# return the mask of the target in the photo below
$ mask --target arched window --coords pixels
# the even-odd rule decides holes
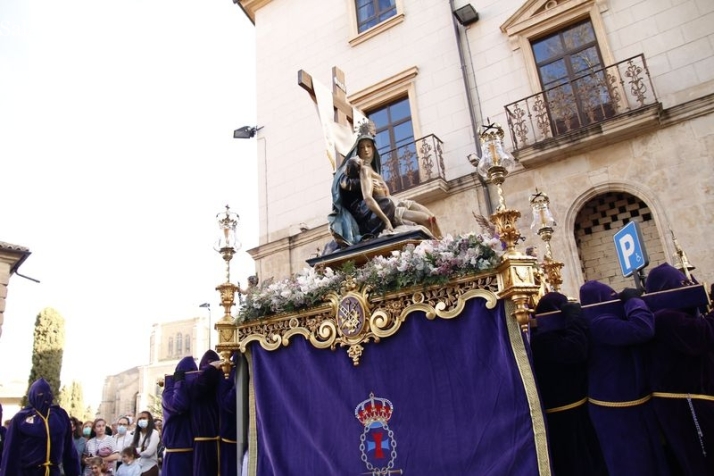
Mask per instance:
[[[186,333],[184,342],[185,344],[185,350],[186,354],[190,354],[191,350],[191,338],[189,334],[187,334]]]
[[[168,342],[168,355],[169,357],[173,356],[173,343],[174,345],[173,337],[169,337]]]
[[[183,354],[182,338],[182,334],[181,333],[177,333],[176,338],[176,354],[179,356]]]

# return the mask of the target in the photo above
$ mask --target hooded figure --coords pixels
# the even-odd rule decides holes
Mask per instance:
[[[238,468],[238,453],[243,454],[243,448],[238,448],[238,429],[237,425],[238,411],[238,391],[240,391],[244,404],[247,392],[245,376],[247,371],[246,367],[247,363],[240,353],[234,353],[232,360],[234,365],[228,378],[219,378],[218,391],[218,397],[220,413],[220,435],[221,439],[220,456],[220,471],[222,475],[231,475],[240,474]],[[247,418],[247,412],[243,412],[244,408],[241,408],[240,416],[243,426]]]
[[[194,437],[193,447],[194,451],[193,472],[194,476],[212,476],[218,474],[220,466],[219,455],[220,440],[219,427],[218,385],[223,376],[221,370],[212,364],[221,360],[214,350],[207,350],[199,363],[199,371],[195,377],[187,380],[190,397],[190,412],[191,426]]]
[[[657,418],[663,433],[684,473],[688,475],[709,474],[714,475],[714,313],[701,317],[695,307],[680,301],[681,308],[661,309],[655,313],[655,335],[651,348],[652,366],[650,376],[654,399],[653,404]],[[686,276],[679,270],[666,263],[656,267],[650,272],[646,282],[647,292],[663,291],[680,288],[688,284]],[[701,438],[697,431],[698,426],[702,434]]]
[[[7,430],[4,426],[0,425],[0,466],[2,463],[2,456],[4,444],[6,437]],[[3,412],[3,408],[1,403],[0,405],[0,423],[2,423]]]
[[[0,472],[3,476],[60,476],[60,464],[62,464],[65,476],[77,476],[81,473],[79,459],[74,445],[69,417],[61,407],[52,404],[53,396],[49,384],[41,377],[31,385],[28,394],[29,405],[16,414],[13,418],[5,441]]]
[[[538,325],[531,330],[531,346],[535,375],[545,411],[548,425],[548,433],[554,474],[559,475],[605,476],[607,472],[598,441],[588,413],[587,400],[587,367],[588,345],[587,325],[582,317],[582,312],[579,303],[569,303],[565,295],[552,291],[541,298],[536,309],[537,314],[561,310],[559,315],[536,317]]]
[[[378,236],[385,228],[383,220],[373,211],[369,207],[362,192],[359,168],[359,145],[362,140],[371,142],[373,149],[373,157],[370,163],[364,163],[362,167],[371,166],[377,173],[381,173],[381,160],[380,155],[376,148],[373,135],[363,131],[359,136],[341,164],[335,172],[331,191],[333,203],[332,211],[328,216],[329,228],[334,238],[340,246],[350,246],[358,243],[365,238]],[[395,205],[389,197],[375,198],[378,206],[390,221],[394,220]]]
[[[625,318],[606,312],[589,314],[588,322],[590,339],[590,348],[588,366],[589,413],[598,437],[610,476],[652,475],[670,475],[661,444],[652,405],[647,373],[648,368],[646,344],[654,335],[654,316],[642,299],[635,297],[631,290],[625,290],[619,294],[610,287],[597,281],[588,281],[580,288],[580,299],[583,306],[619,299],[624,302]]]
[[[162,397],[162,405],[164,420],[162,435],[162,440],[165,450],[162,468],[162,473],[173,476],[193,476],[193,434],[190,415],[190,395],[186,380],[188,372],[195,372],[197,368],[194,357],[188,356],[180,360],[176,367],[174,375],[165,377],[165,385]]]

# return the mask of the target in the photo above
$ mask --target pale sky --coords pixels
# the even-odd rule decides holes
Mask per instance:
[[[151,323],[206,315],[197,305],[210,301],[214,317],[220,314],[215,286],[224,279],[223,260],[212,248],[216,235],[215,215],[228,203],[240,216],[239,235],[244,247],[234,260],[233,275],[245,284],[254,264],[245,251],[257,245],[256,139],[232,139],[233,129],[255,123],[255,62],[254,27],[233,0],[1,0],[0,9],[0,240],[29,247],[32,253],[19,272],[40,280],[40,285],[16,276],[11,277],[0,347],[0,384],[28,379],[35,315],[47,305],[56,308],[67,321],[62,383],[83,382],[86,402],[97,409],[104,377],[147,362]]]

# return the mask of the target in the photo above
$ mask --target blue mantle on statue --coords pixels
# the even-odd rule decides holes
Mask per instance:
[[[397,334],[376,343],[368,343],[357,367],[343,352],[316,349],[303,338],[294,338],[287,347],[268,352],[253,342],[249,348],[252,387],[250,454],[251,474],[288,476],[323,475],[352,476],[378,474],[428,475],[529,476],[550,474],[544,422],[524,343],[514,318],[505,316],[503,301],[489,311],[482,299],[471,299],[457,318],[428,320],[422,312],[411,313]]]

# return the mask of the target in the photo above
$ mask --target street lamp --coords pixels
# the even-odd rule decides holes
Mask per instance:
[[[205,302],[201,304],[200,303],[199,308],[207,308],[208,310],[208,348],[211,349],[211,340],[212,330],[211,323],[212,325],[211,311],[211,307],[210,303],[206,302]]]

